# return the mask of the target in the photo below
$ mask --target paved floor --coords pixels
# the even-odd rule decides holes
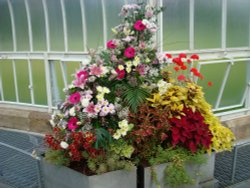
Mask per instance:
[[[229,188],[250,188],[250,180],[246,180],[246,181],[241,182],[232,186],[226,187]]]
[[[0,188],[13,188],[13,187],[6,184],[4,184],[0,182]]]
[[[40,173],[38,161],[31,156],[31,154],[34,149],[39,150],[43,149],[42,144],[43,140],[42,136],[20,132],[12,132],[14,131],[0,129],[0,188],[42,188],[42,179]],[[247,145],[242,145],[232,152],[227,152],[221,153],[216,155],[215,172],[215,177],[219,182],[219,188],[250,188],[250,144],[245,144]],[[237,156],[237,162],[233,168],[235,156]],[[232,185],[232,176],[234,181],[234,185]],[[236,170],[232,173],[234,168]]]

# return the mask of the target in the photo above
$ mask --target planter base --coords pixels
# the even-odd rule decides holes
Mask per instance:
[[[41,161],[40,165],[44,182],[44,188],[129,188],[136,188],[136,180],[137,176],[136,173],[136,169],[135,167],[132,171],[120,170],[110,172],[99,175],[87,176],[85,175],[63,166],[58,166],[47,163],[45,160],[41,160]]]

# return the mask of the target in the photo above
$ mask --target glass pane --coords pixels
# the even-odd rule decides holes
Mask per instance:
[[[108,0],[110,1],[105,1],[106,14],[107,20],[107,29],[108,39],[111,39],[113,35],[112,31],[111,30],[113,27],[119,25],[121,22],[121,17],[119,15],[121,9],[124,4],[124,0]]]
[[[50,34],[50,38],[51,50],[54,51],[64,51],[64,42],[63,29],[62,16],[61,9],[61,5],[59,0],[47,0],[48,13],[49,17]]]
[[[44,65],[44,61],[42,60],[33,60],[32,63],[32,69],[33,85],[35,101],[36,104],[39,104],[46,105],[47,103],[46,84],[45,74]]]
[[[102,10],[101,1],[99,0],[93,0],[89,1],[84,1],[85,5],[85,10],[87,29],[87,39],[88,39],[87,43],[87,47],[90,48],[97,48],[101,46],[103,46],[103,31],[102,14]]]
[[[250,14],[250,1],[248,0],[236,0],[238,1],[232,0],[228,0],[227,15],[227,47],[238,47],[249,46],[249,27],[250,20],[249,22]]]
[[[0,27],[0,51],[12,51],[13,49],[12,41],[12,37],[11,22],[8,7],[7,2],[4,0],[0,0],[0,25],[5,27]]]
[[[26,11],[25,8],[24,1],[16,1],[12,0],[12,2],[11,2],[13,6],[14,15],[16,30],[17,48],[17,50],[22,51],[26,51],[30,49],[29,46],[28,28]]]
[[[204,80],[199,80],[198,83],[200,85],[203,87],[203,90],[205,94],[205,97],[208,103],[210,103],[214,108],[215,102],[216,104],[217,97],[219,93],[220,88],[224,77],[224,75],[226,68],[226,64],[222,63],[224,64],[213,64],[203,65],[201,68],[201,72],[204,77]],[[211,86],[210,88],[207,84],[210,80],[213,84],[212,88]]]
[[[177,0],[167,0],[169,1],[164,1],[163,5],[165,9],[163,13],[163,48],[165,50],[179,50],[188,49],[189,47],[189,1]]]
[[[29,103],[31,102],[30,98],[29,81],[28,65],[26,60],[16,60],[16,66],[17,80],[18,86],[19,98],[20,102]]]
[[[221,15],[222,5],[221,0],[197,0],[199,1],[195,1],[195,18],[194,27],[195,25],[194,36],[195,34],[194,43],[195,49],[217,48],[221,48]]]
[[[32,30],[33,38],[33,47],[35,51],[41,51],[45,50],[46,52],[46,40],[45,25],[43,8],[42,1],[38,1],[30,0],[27,2],[29,3],[31,19]]]
[[[236,62],[231,68],[231,69],[227,83],[222,97],[221,103],[220,107],[221,106],[235,105],[240,103],[246,87],[247,85],[247,64],[244,62]]]
[[[67,74],[68,84],[71,84],[73,79],[74,79],[75,73],[80,67],[80,62],[65,62],[66,64],[66,68]]]
[[[8,60],[1,60],[0,63],[0,69],[2,77],[3,87],[3,92],[5,101],[16,101],[15,92],[14,79],[13,74],[12,61]]]
[[[80,1],[78,0],[65,0],[65,5],[67,21],[68,36],[68,40],[69,50],[74,51],[82,51],[83,49],[83,43],[82,24],[81,16]]]

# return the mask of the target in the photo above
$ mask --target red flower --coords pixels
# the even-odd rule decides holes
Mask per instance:
[[[115,49],[117,47],[115,43],[114,44],[113,40],[111,40],[107,42],[107,48],[111,49]]]
[[[209,80],[208,85],[209,87],[213,85],[214,84],[210,81]]]
[[[179,56],[179,58],[187,58],[187,55],[183,53],[180,53]]]
[[[170,54],[166,54],[164,55],[168,58],[172,58],[172,55]]]
[[[182,70],[186,70],[187,68],[187,66],[183,65],[181,67]]]
[[[204,77],[201,73],[197,72],[196,72],[193,74],[201,79],[204,79]]]
[[[199,60],[199,56],[197,54],[193,54],[193,56],[192,54],[190,58],[194,60]]]
[[[124,78],[125,76],[125,72],[126,74],[125,70],[121,70],[117,68],[116,70],[115,70],[118,75],[117,74],[117,79],[120,80]]]
[[[184,79],[186,78],[185,75],[182,74],[180,75],[176,78],[180,81],[186,80]]]
[[[183,66],[184,64],[181,59],[182,58],[176,57],[178,58],[173,58],[173,60],[172,61],[179,66]]]
[[[127,48],[126,48],[124,52],[124,56],[128,58],[133,58],[135,55],[135,49],[133,47],[129,47]]]
[[[180,69],[178,66],[175,66],[174,69],[177,73]]]
[[[136,23],[134,25],[134,29],[140,31],[144,30],[145,28],[146,30],[146,26],[143,24],[142,20],[140,20],[136,21]]]
[[[191,67],[190,72],[194,73],[198,73],[198,70],[196,68],[192,68]]]

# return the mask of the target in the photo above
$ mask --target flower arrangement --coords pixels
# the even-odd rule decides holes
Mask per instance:
[[[230,130],[222,126],[212,112],[210,105],[206,102],[201,87],[194,82],[195,78],[204,79],[202,75],[193,65],[199,60],[199,56],[195,54],[189,57],[185,54],[181,54],[177,57],[173,57],[169,54],[158,53],[155,42],[153,37],[157,30],[157,15],[163,9],[154,7],[156,6],[140,3],[123,5],[120,15],[123,17],[123,23],[112,29],[115,38],[107,42],[106,48],[96,52],[92,50],[89,54],[91,58],[89,64],[82,66],[76,73],[71,85],[65,89],[66,99],[52,116],[51,123],[53,127],[53,133],[46,135],[45,140],[49,148],[45,156],[47,160],[60,165],[65,165],[87,174],[97,174],[120,169],[128,169],[135,165],[151,165],[166,162],[183,162],[191,157],[195,158],[205,152],[230,150],[235,136]],[[186,182],[187,176],[178,179]],[[168,181],[173,184],[177,182]]]

